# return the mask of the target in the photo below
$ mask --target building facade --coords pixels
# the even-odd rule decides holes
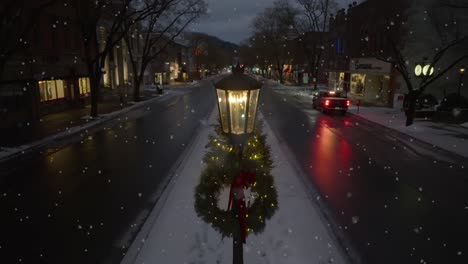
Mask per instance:
[[[394,106],[402,99],[401,95],[407,90],[401,76],[390,63],[385,62],[381,59],[390,56],[392,52],[385,30],[394,15],[400,14],[402,17],[408,5],[407,1],[397,0],[387,3],[376,0],[368,0],[359,4],[355,2],[346,9],[339,10],[330,20],[330,39],[328,68],[329,72],[328,86],[332,89],[347,91],[349,97],[365,104],[381,106]]]
[[[29,3],[21,3],[21,7],[26,6],[25,14],[19,23],[14,24],[19,32],[24,31],[24,23],[31,22],[31,27],[27,35],[21,39],[28,45],[16,50],[6,63],[0,79],[0,127],[11,127],[18,126],[38,120],[45,115],[62,111],[72,108],[83,107],[90,102],[91,86],[85,58],[86,52],[83,42],[80,22],[77,16],[87,13],[87,6],[84,2],[59,0],[38,10],[41,1],[29,0]],[[105,100],[111,97],[126,96],[132,93],[132,68],[126,41],[122,39],[113,49],[106,58],[101,83],[101,99]],[[96,30],[99,46],[96,51],[103,48],[107,34],[107,25],[104,18]],[[136,38],[131,43],[135,56],[139,58],[140,39]],[[17,41],[16,36],[11,36],[2,41]],[[4,27],[0,31],[5,31]]]
[[[17,50],[6,63],[1,77],[0,90],[0,113],[2,119],[1,126],[6,127],[14,125],[18,125],[29,120],[35,120],[46,114],[82,104],[83,100],[89,96],[90,84],[83,58],[83,47],[79,37],[80,31],[73,8],[64,5],[60,0],[40,10],[31,23],[31,28],[23,41],[28,44]],[[33,11],[35,5],[34,0],[29,7]],[[17,41],[13,37],[2,41]],[[25,30],[18,24],[18,31]],[[25,15],[24,20],[29,20]]]
[[[177,82],[186,82],[193,78],[192,77],[195,68],[194,57],[188,44],[188,42],[181,38],[177,38],[173,40],[167,39],[161,40],[160,46],[154,48],[162,50],[154,60],[149,65],[145,73],[145,84],[169,84]]]

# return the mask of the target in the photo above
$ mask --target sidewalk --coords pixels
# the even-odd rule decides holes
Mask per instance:
[[[188,150],[181,166],[176,170],[175,175],[138,234],[121,263],[123,264],[178,263],[232,263],[232,257],[233,245],[232,238],[223,238],[209,225],[198,218],[194,208],[194,192],[204,165],[201,160],[205,152],[209,134],[214,132],[212,126],[218,116],[214,110],[207,125],[203,127]],[[280,144],[265,122],[264,132],[267,136],[267,141],[271,148],[274,167],[272,173],[278,194],[278,202],[279,208],[271,219],[267,221],[265,231],[259,235],[249,234],[244,249],[244,263],[248,264],[257,263],[292,263],[296,264],[309,263],[346,263],[347,258],[333,237],[326,222],[306,191],[306,187],[300,180],[285,154],[280,150]],[[226,200],[219,205],[227,204],[227,193],[221,192],[220,200]]]
[[[174,93],[166,87],[163,95],[156,95],[155,91],[146,89],[143,90],[144,100],[137,103],[128,103],[124,108],[117,99],[117,101],[106,102],[99,105],[99,117],[96,119],[89,119],[90,107],[89,105],[84,108],[78,109],[72,109],[58,113],[47,115],[42,118],[38,123],[30,125],[26,124],[22,127],[11,129],[3,129],[0,141],[0,162],[20,155],[31,150],[40,148],[57,141],[79,133],[106,122],[145,105],[162,96],[168,95]],[[188,87],[197,84],[193,83],[184,87]]]
[[[459,125],[451,124],[437,123],[421,118],[416,118],[414,124],[410,127],[405,126],[406,118],[404,112],[398,109],[378,107],[361,107],[358,114],[356,105],[349,108],[349,113],[359,117],[405,134],[413,138],[423,141],[432,145],[448,151],[453,152],[464,157],[468,158],[468,124]]]

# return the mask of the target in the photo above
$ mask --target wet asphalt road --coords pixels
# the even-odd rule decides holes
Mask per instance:
[[[270,86],[263,93],[261,111],[274,131],[286,144],[297,160],[311,185],[336,222],[338,228],[349,240],[350,245],[359,253],[363,262],[371,264],[400,263],[468,263],[468,160],[451,154],[366,122],[350,115],[344,116],[337,116],[324,115],[312,109],[308,98]]]
[[[86,134],[77,137],[63,147],[53,148],[5,163],[0,164],[0,208],[2,212],[0,219],[0,263],[35,263],[86,264],[107,262],[118,263],[123,253],[157,199],[157,191],[162,185],[171,169],[196,132],[201,120],[205,119],[214,108],[215,102],[213,88],[210,82],[204,80],[199,87],[183,88],[174,88],[171,94],[161,98],[142,108]]]

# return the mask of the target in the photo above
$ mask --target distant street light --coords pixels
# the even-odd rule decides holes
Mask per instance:
[[[463,85],[463,79],[465,71],[465,67],[463,65],[459,70],[460,77],[459,80],[458,93],[458,97],[461,103],[461,88]]]

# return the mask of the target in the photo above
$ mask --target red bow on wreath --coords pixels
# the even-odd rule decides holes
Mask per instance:
[[[233,179],[230,190],[228,206],[228,210],[232,210],[235,203],[237,206],[239,223],[241,232],[241,239],[243,243],[245,243],[247,234],[246,221],[246,215],[247,211],[245,202],[244,189],[254,184],[256,180],[256,176],[255,172],[247,172],[243,171]]]

